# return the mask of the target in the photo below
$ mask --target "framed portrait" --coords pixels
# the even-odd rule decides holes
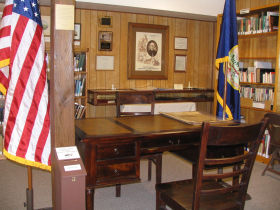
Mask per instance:
[[[177,50],[187,50],[187,37],[175,37],[174,42],[174,49]]]
[[[98,42],[99,48],[98,46],[99,51],[111,51],[112,49],[113,33],[114,32],[108,31],[99,31],[99,35]]]
[[[168,68],[169,40],[168,42],[169,27],[164,25],[145,24],[137,23],[129,23],[128,28],[128,79],[167,79]]]
[[[175,55],[174,70],[176,72],[186,72],[187,56],[185,55]]]
[[[75,23],[74,26],[74,40],[80,40],[81,38],[81,24],[79,23]]]

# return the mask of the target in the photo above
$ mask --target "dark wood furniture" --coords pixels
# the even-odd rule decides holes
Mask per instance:
[[[182,90],[156,88],[152,90],[147,90],[125,89],[119,89],[115,90],[105,89],[88,89],[88,103],[97,106],[112,105],[116,105],[116,93],[121,92],[145,92],[143,93],[154,92],[154,102],[157,103],[183,102],[213,102],[214,95],[213,97],[214,90],[212,89],[189,88],[186,88]]]
[[[187,148],[191,145],[199,141],[201,126],[190,125],[182,122],[159,115],[152,116],[133,116],[117,118],[92,118],[75,120],[76,130],[76,143],[85,166],[87,173],[86,181],[87,199],[87,209],[93,209],[93,203],[94,189],[98,187],[102,187],[111,185],[131,183],[140,181],[139,175],[140,173],[140,160],[141,156],[145,156],[153,154],[161,153],[165,151],[183,150]],[[161,164],[157,164],[156,183],[161,183]]]
[[[154,115],[155,104],[154,103],[154,94],[152,91],[142,92],[134,92],[131,91],[127,92],[117,92],[116,95],[116,109],[117,117],[129,116],[150,115]],[[148,179],[150,182],[151,178],[152,168],[152,163],[156,164],[156,169],[161,169],[162,157],[162,153],[156,153],[154,154],[150,154],[145,156],[141,156],[141,158],[149,159],[148,160]],[[133,107],[130,111],[124,110],[124,105],[149,105],[148,110],[138,110],[134,108]],[[119,197],[120,195],[120,185],[116,185],[116,196]],[[161,173],[157,171],[156,171],[156,173]]]
[[[250,177],[259,146],[265,130],[267,122],[267,118],[265,120],[257,124],[233,126],[219,126],[209,125],[209,123],[204,123],[202,127],[202,132],[199,150],[199,157],[195,176],[193,179],[176,181],[167,183],[162,183],[156,184],[156,194],[157,198],[156,209],[165,209],[166,204],[173,209],[205,209],[209,210],[226,209],[244,209],[244,206]],[[225,157],[207,158],[206,156],[208,147],[228,147],[237,146],[240,145],[247,145],[250,152],[230,157]],[[226,164],[234,166],[239,162],[244,162],[242,166],[230,168],[222,174],[216,173],[216,170],[210,173],[209,172],[205,173],[204,166],[217,166]],[[238,176],[242,176],[238,183],[232,184],[221,181],[224,179],[234,178]]]
[[[275,160],[276,160],[280,161],[280,114],[278,113],[268,113],[264,115],[269,119],[268,129],[270,137],[269,152],[271,158],[268,163],[263,172],[262,171],[262,175],[265,175],[265,172],[268,171],[275,173],[279,175],[280,175],[280,171],[278,169],[278,171],[274,169],[274,164]]]

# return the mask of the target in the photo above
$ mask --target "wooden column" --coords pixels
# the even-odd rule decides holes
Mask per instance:
[[[53,208],[57,210],[55,198],[56,193],[55,184],[55,167],[54,156],[56,147],[69,146],[75,145],[74,130],[74,83],[73,60],[73,29],[59,30],[57,23],[59,19],[58,16],[64,11],[56,13],[56,5],[67,5],[74,6],[74,0],[51,0],[51,50],[50,59],[51,63],[50,82],[50,99],[51,131],[52,166],[52,186]],[[71,21],[71,18],[67,20]]]

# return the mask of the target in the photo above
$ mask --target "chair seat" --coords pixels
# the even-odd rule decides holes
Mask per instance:
[[[194,184],[193,180],[189,179],[190,180],[184,180],[165,183],[159,184],[156,185],[156,190],[160,192],[160,197],[166,204],[174,209],[192,209],[193,191]],[[201,195],[200,200],[200,209],[210,210],[225,209],[232,209],[237,207],[236,204],[237,196],[238,196],[237,192],[228,192],[230,193],[221,194],[210,196],[209,195],[205,196]],[[202,189],[215,189],[224,188],[224,186],[229,184],[223,182],[209,181],[203,181],[202,185]],[[247,196],[247,199],[250,199],[250,196]]]

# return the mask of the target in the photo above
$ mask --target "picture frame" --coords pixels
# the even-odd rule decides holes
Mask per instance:
[[[75,23],[74,26],[74,40],[79,41],[81,40],[81,24],[79,23]]]
[[[98,42],[98,47],[99,51],[111,51],[112,49],[113,33],[112,31],[99,31]]]
[[[128,73],[128,79],[167,79],[168,75],[168,65],[169,43],[169,26],[161,25],[148,24],[136,23],[128,23],[128,67],[127,71]]]
[[[175,53],[174,64],[174,71],[177,72],[186,72],[187,60],[187,56],[185,55],[176,55]]]
[[[96,58],[96,70],[104,70],[109,71],[114,70],[114,56],[107,56],[97,55]]]
[[[100,27],[112,27],[113,23],[112,20],[113,20],[111,16],[103,16],[98,18],[98,22]]]
[[[187,50],[187,37],[175,37],[174,40],[174,49],[177,50]]]

